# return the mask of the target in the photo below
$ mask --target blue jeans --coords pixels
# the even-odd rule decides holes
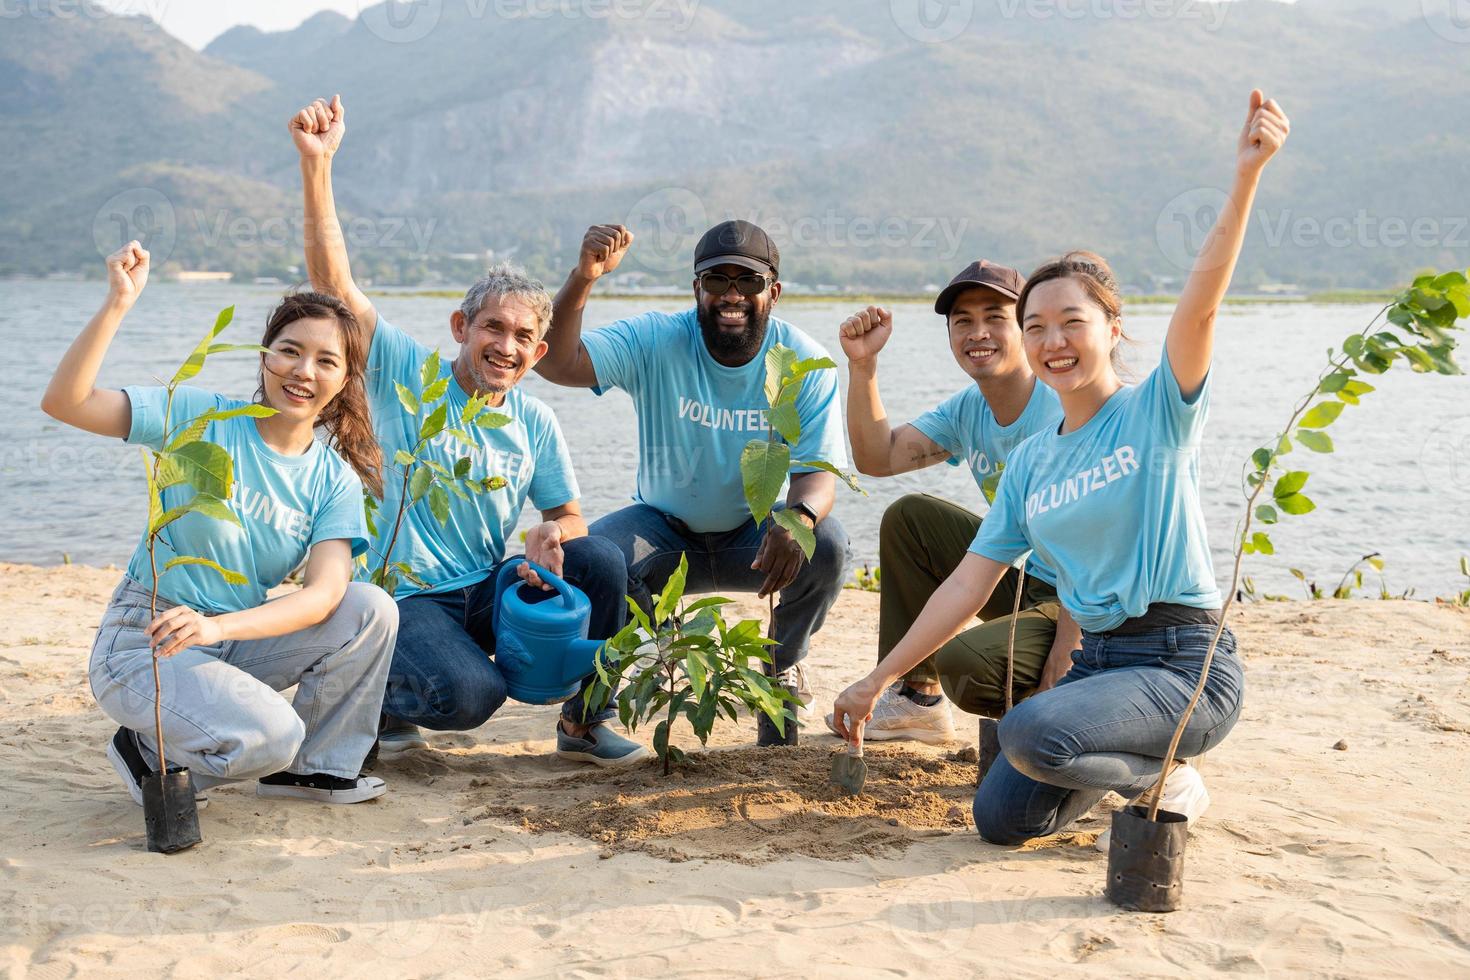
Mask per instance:
[[[1000,723],[999,736],[1004,756],[995,762],[976,794],[973,811],[977,830],[984,839],[994,844],[1015,844],[1061,831],[1112,790],[1131,800],[1156,783],[1173,731],[1194,690],[1215,626],[1175,626],[1133,636],[1084,634],[1082,649],[1073,653],[1073,667],[1057,687],[1018,704]],[[1243,702],[1243,676],[1233,635],[1227,628],[1222,634],[1205,690],[1178,747],[1179,758],[1198,756],[1219,744],[1237,723]]]
[[[684,553],[688,562],[687,588],[689,592],[758,592],[766,574],[751,568],[764,533],[751,519],[731,531],[716,533],[689,532],[673,524],[660,510],[638,503],[605,516],[589,527],[590,534],[613,542],[620,550],[628,566],[627,593],[646,611],[652,613],[652,595],[661,590]],[[816,525],[816,547],[811,560],[803,564],[795,579],[782,590],[775,611],[774,660],[777,670],[792,666],[806,655],[811,637],[820,629],[828,610],[840,594],[847,575],[850,545],[846,532],[835,518],[830,516]]]
[[[398,600],[399,628],[382,707],[390,718],[441,731],[466,731],[484,724],[507,699],[507,684],[492,658],[495,646],[491,618],[496,574],[504,563],[522,561],[522,555],[498,563],[485,580],[468,587],[440,593],[414,595]],[[616,633],[626,622],[626,567],[620,552],[604,540],[586,537],[565,543],[563,578],[586,594],[591,604],[589,639],[607,639]],[[575,724],[589,724],[615,717],[615,707],[583,718],[584,696],[595,675],[588,675],[578,695],[563,705],[562,716]]]

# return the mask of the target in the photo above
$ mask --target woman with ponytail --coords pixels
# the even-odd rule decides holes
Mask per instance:
[[[309,292],[286,295],[267,320],[255,402],[276,410],[265,418],[243,414],[210,420],[201,438],[222,446],[233,458],[235,483],[228,505],[235,524],[190,513],[169,524],[157,543],[157,568],[176,555],[200,556],[246,575],[247,583],[234,587],[206,566],[185,564],[163,571],[158,578],[158,616],[150,613],[153,564],[140,544],[103,615],[88,670],[95,698],[119,726],[106,752],[135,803],[142,804],[141,778],[155,768],[153,658],[158,656],[168,763],[189,767],[198,793],[223,783],[256,778],[258,795],[352,804],[383,795],[384,781],[360,773],[372,745],[397,628],[396,605],[377,587],[352,582],[354,557],[367,549],[362,486],[381,492],[381,455],[372,433],[364,387],[365,355],[350,311],[334,297]],[[242,408],[249,404],[193,387],[178,386],[165,420],[165,389],[158,387],[97,388],[96,378],[112,339],[149,278],[149,254],[133,241],[108,258],[109,297],[60,361],[41,404],[44,412],[73,427],[160,450],[168,438],[167,427],[202,413]],[[304,587],[271,601],[266,594],[302,565]],[[193,491],[182,485],[163,490],[163,507],[179,507]],[[293,702],[276,693],[295,686]],[[319,428],[331,445],[316,441]]]
[[[834,709],[843,735],[862,727],[882,689],[947,640],[983,606],[1012,563],[1031,551],[1057,573],[1058,599],[1084,632],[1069,673],[1056,686],[1021,703],[999,724],[1002,758],[992,765],[977,793],[973,810],[978,833],[993,844],[1014,844],[1062,830],[1111,791],[1133,800],[1158,782],[1175,728],[1199,681],[1207,651],[1219,625],[1221,597],[1214,577],[1198,486],[1199,450],[1208,409],[1215,320],[1239,258],[1261,173],[1288,137],[1289,121],[1275,101],[1254,90],[1236,152],[1233,189],[1191,272],[1169,325],[1162,361],[1139,385],[1125,384],[1116,364],[1124,317],[1117,284],[1106,262],[1090,252],[1072,252],[1034,271],[1018,298],[1017,313],[1029,366],[1059,397],[1064,417],[1060,427],[1037,433],[1013,450],[990,513],[959,567],[934,594],[913,627],[874,672],[842,692]],[[1183,732],[1179,758],[1198,756],[1220,743],[1240,718],[1244,682],[1233,635],[1224,628],[1202,698]],[[1161,807],[1194,821],[1210,802],[1198,770],[1180,765],[1165,779]]]

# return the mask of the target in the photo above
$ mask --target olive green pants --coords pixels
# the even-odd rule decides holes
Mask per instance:
[[[880,566],[882,574],[879,633],[879,660],[888,654],[911,627],[936,589],[959,565],[982,524],[980,517],[954,504],[928,494],[909,494],[894,502],[883,514],[880,531]],[[961,632],[904,677],[909,685],[939,683],[950,700],[964,712],[995,717],[1004,712],[1007,646],[1019,575],[1015,569],[1007,572],[978,616],[982,624]],[[1054,588],[1028,575],[1016,627],[1013,698],[1018,701],[1032,693],[1039,682],[1055,636],[1059,605]]]

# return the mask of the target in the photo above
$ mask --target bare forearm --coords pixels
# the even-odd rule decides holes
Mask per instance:
[[[43,410],[62,421],[69,421],[64,416],[81,406],[94,393],[96,381],[107,352],[130,305],[110,295],[69,347],[56,368],[42,401]]]
[[[330,584],[324,583],[307,587],[256,607],[215,617],[225,640],[251,640],[286,635],[319,624],[333,614],[345,593],[345,582]]]
[[[551,325],[546,337],[548,348],[547,353],[535,364],[535,370],[548,380],[561,385],[588,387],[596,384],[596,375],[582,342],[582,328],[584,312],[596,280],[574,269],[553,300]]]
[[[304,224],[306,267],[313,288],[340,297],[358,318],[360,327],[370,334],[375,325],[372,306],[353,280],[345,240],[337,213],[332,182],[332,165],[330,157],[304,157],[301,161],[305,208]]]
[[[561,538],[564,542],[587,536],[588,532],[588,527],[582,515],[564,515],[556,518],[555,523],[561,528]]]
[[[815,513],[818,521],[824,520],[830,513],[835,503],[835,491],[836,479],[832,474],[820,471],[792,475],[786,501],[788,508],[803,504]]]
[[[892,476],[890,458],[893,435],[879,391],[876,362],[869,364],[849,361],[849,379],[847,418],[850,442],[852,446],[854,463],[860,473],[871,476]]]
[[[910,629],[888,655],[882,659],[869,676],[880,687],[886,687],[906,675],[916,666],[954,636],[976,616],[990,596],[1004,568],[998,564],[970,553],[933,594]]]

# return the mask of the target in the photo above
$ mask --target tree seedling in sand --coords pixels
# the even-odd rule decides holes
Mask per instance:
[[[416,393],[400,382],[394,382],[401,407],[417,427],[417,437],[412,450],[398,450],[392,459],[401,479],[399,501],[386,549],[376,556],[380,563],[373,571],[369,580],[392,595],[402,579],[424,588],[425,584],[408,563],[391,558],[407,508],[424,500],[434,518],[443,526],[448,524],[450,495],[466,501],[471,495],[500,490],[507,484],[501,476],[471,478],[472,459],[468,456],[458,458],[452,470],[425,453],[432,441],[448,436],[472,450],[477,447],[466,428],[471,425],[494,430],[511,422],[510,416],[488,410],[490,396],[471,396],[462,410],[456,426],[449,423],[447,397],[450,375],[440,375],[441,359],[437,349],[421,364],[419,389]],[[380,502],[364,491],[364,504],[369,532],[376,541]]]
[[[663,713],[654,731],[653,745],[667,776],[672,763],[685,761],[685,754],[670,742],[670,734],[680,715],[685,717],[703,746],[721,712],[734,722],[741,706],[766,718],[781,732],[789,721],[787,705],[797,699],[782,686],[773,683],[761,668],[772,660],[768,647],[775,643],[762,635],[759,620],[743,620],[730,627],[719,611],[732,600],[717,596],[686,603],[682,600],[687,576],[687,559],[683,556],[656,599],[651,617],[628,597],[633,620],[608,641],[595,661],[597,678],[588,694],[589,711],[596,711],[608,702],[613,687],[622,684],[617,700],[619,720],[630,730]]]
[[[759,524],[768,520],[788,530],[809,561],[815,550],[815,534],[793,512],[775,507],[779,495],[794,466],[830,472],[855,492],[867,495],[853,477],[828,462],[818,460],[792,461],[792,449],[798,444],[802,430],[797,403],[807,377],[814,371],[835,369],[836,364],[829,358],[800,359],[796,351],[775,343],[765,356],[766,376],[764,390],[767,401],[767,438],[749,441],[742,452],[740,465],[744,495],[754,521]],[[797,726],[794,711],[789,720],[789,730],[783,727],[778,741],[764,721],[760,723],[759,744],[796,744]],[[775,597],[772,593],[769,608],[769,636],[773,638]]]
[[[172,568],[189,565],[209,568],[231,585],[247,585],[248,577],[207,557],[182,555],[173,546],[166,533],[174,522],[191,513],[238,526],[241,522],[227,504],[234,491],[233,460],[226,449],[202,438],[210,422],[240,417],[262,418],[275,415],[277,410],[260,404],[210,410],[173,425],[172,409],[175,392],[180,385],[200,373],[209,355],[240,350],[267,352],[262,346],[215,343],[218,336],[231,322],[235,309],[229,306],[218,315],[215,324],[165,386],[164,437],[162,450],[143,450],[149,500],[148,524],[144,542],[151,570],[150,620],[156,619],[160,579]],[[155,713],[155,737],[160,769],[145,776],[143,790],[148,849],[169,854],[200,842],[196,801],[187,767],[168,767],[162,724],[162,697],[157,648],[152,659]],[[163,491],[187,485],[195,494],[181,505],[165,509]],[[157,546],[162,539],[175,554],[159,569],[157,559]]]
[[[1453,357],[1461,321],[1470,317],[1470,278],[1463,272],[1421,276],[1374,316],[1366,328],[1347,337],[1340,349],[1328,349],[1328,362],[1308,392],[1296,404],[1283,430],[1266,446],[1254,451],[1245,468],[1242,488],[1246,507],[1237,529],[1232,576],[1217,628],[1206,653],[1198,683],[1178,722],[1164,758],[1159,780],[1145,796],[1146,816],[1129,807],[1115,812],[1108,873],[1108,895],[1116,904],[1152,911],[1168,911],[1177,908],[1186,826],[1182,815],[1160,813],[1160,799],[1186,727],[1205,689],[1216,650],[1238,587],[1244,555],[1275,553],[1268,532],[1253,530],[1254,521],[1270,528],[1286,517],[1309,514],[1317,505],[1305,492],[1311,474],[1304,469],[1287,469],[1281,461],[1299,445],[1314,453],[1332,453],[1335,446],[1326,431],[1345,411],[1375,389],[1363,378],[1383,374],[1399,362],[1407,363],[1415,373],[1462,374]]]

